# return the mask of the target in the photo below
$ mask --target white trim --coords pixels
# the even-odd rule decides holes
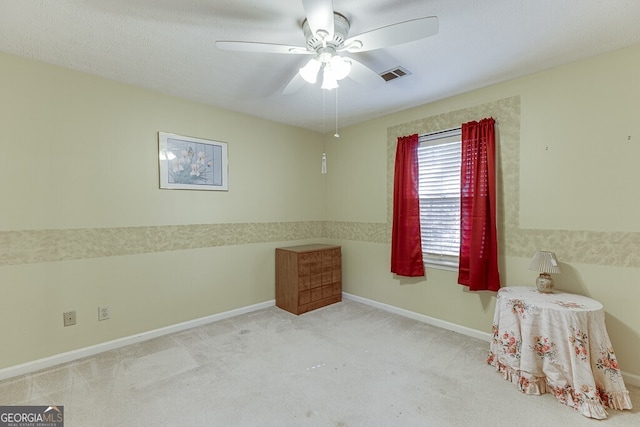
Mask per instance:
[[[343,297],[348,299],[368,305],[406,317],[441,328],[449,330],[489,342],[491,341],[491,334],[442,320],[386,304],[358,296],[346,293],[343,293]]]
[[[436,269],[448,271],[458,272],[459,268],[458,264],[454,265],[452,265],[441,263],[436,262],[438,261],[433,261],[433,259],[428,259],[430,260],[423,260],[424,267],[427,269],[431,268],[432,269]]]
[[[626,385],[627,384],[637,387],[640,387],[640,376],[635,374],[625,373],[623,370],[622,375]]]
[[[271,307],[275,305],[275,300],[270,300],[264,302],[204,317],[145,332],[138,334],[78,349],[14,366],[0,369],[0,381],[6,379],[21,375],[30,373],[64,363],[69,362],[100,353],[145,341],[154,338],[186,330],[195,327],[204,325],[243,314]]]
[[[378,308],[390,312],[441,328],[449,330],[485,341],[491,342],[491,334],[431,317],[411,311],[389,305],[348,293],[343,293],[343,298],[348,299]],[[622,375],[625,383],[636,387],[640,387],[640,376],[622,371]]]
[[[455,137],[458,139],[457,137],[461,137],[461,127],[453,128],[419,135],[419,141],[420,143],[443,139],[448,138]]]

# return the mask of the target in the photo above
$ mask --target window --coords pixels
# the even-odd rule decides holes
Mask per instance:
[[[423,259],[425,264],[447,269],[457,269],[460,244],[460,178],[461,156],[461,129],[456,129],[419,136],[420,145],[418,149],[420,214]]]

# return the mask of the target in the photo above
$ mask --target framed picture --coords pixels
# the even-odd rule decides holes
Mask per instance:
[[[159,152],[160,189],[214,190],[223,191],[228,191],[228,171],[227,148],[226,143],[166,133],[158,131]]]

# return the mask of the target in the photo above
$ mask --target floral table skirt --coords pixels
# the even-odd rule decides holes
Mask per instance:
[[[493,324],[493,335],[487,362],[496,368],[503,378],[514,383],[522,393],[535,395],[551,393],[561,402],[575,409],[587,417],[602,419],[607,417],[606,407],[620,410],[632,408],[630,397],[625,387],[617,361],[606,330],[602,304],[584,296],[558,292],[550,294],[539,293],[535,288],[523,287],[507,287],[499,290]]]

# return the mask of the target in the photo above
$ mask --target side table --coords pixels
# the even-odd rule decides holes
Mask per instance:
[[[531,287],[508,287],[499,289],[492,329],[492,339],[488,361],[504,378],[516,384],[519,390],[527,394],[540,394],[551,392],[561,402],[575,409],[587,417],[602,419],[607,417],[606,407],[620,410],[633,408],[605,326],[605,313],[601,303],[585,296],[560,292],[544,294]]]

